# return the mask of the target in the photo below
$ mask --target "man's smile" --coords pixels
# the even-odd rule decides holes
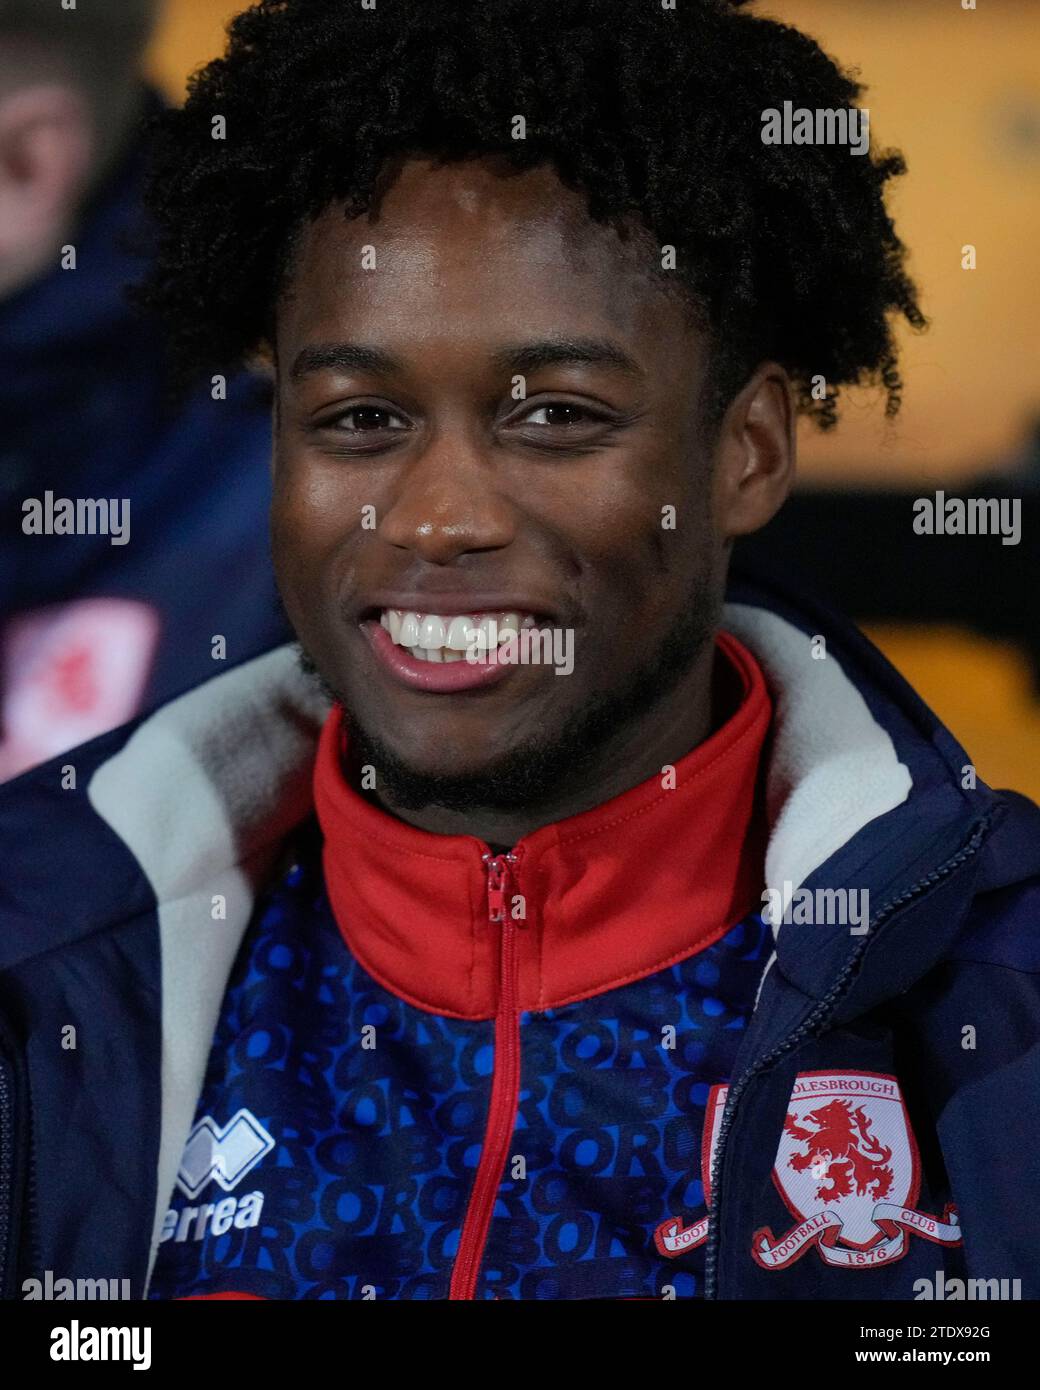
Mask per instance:
[[[503,680],[516,666],[510,658],[522,632],[537,630],[539,623],[534,614],[512,610],[474,611],[464,614],[436,613],[392,608],[380,610],[379,617],[367,617],[360,625],[382,669],[404,685],[431,693],[456,693],[479,689]]]
[[[488,591],[384,593],[362,607],[358,623],[381,669],[397,683],[428,693],[458,693],[478,690],[503,680],[518,663],[515,655],[522,633],[553,629],[557,620],[540,598]]]

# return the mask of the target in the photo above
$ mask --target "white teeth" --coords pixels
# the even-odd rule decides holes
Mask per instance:
[[[464,616],[458,616],[451,619],[447,632],[445,645],[452,652],[462,654],[470,647],[470,633],[473,626],[473,618]]]
[[[485,615],[475,624],[475,641],[478,649],[488,650],[492,645],[498,646],[505,642],[508,638],[517,634],[520,624],[520,614],[513,612]]]
[[[487,615],[474,621],[471,630],[471,640],[477,652],[487,651],[491,645],[490,630],[493,619]]]
[[[399,635],[395,640],[402,646],[414,648],[419,644],[419,617],[414,611],[403,614]]]
[[[449,616],[390,609],[381,611],[380,622],[396,644],[410,649],[413,656],[438,662],[459,660],[473,648],[486,651],[492,644],[501,645],[522,630],[537,627],[537,619],[531,614],[522,614],[516,611]]]
[[[514,612],[507,612],[500,617],[498,623],[498,639],[500,646],[509,636],[518,635],[522,615]]]
[[[445,638],[445,624],[442,618],[435,614],[428,614],[420,620],[418,646],[428,651],[438,651],[443,646]]]

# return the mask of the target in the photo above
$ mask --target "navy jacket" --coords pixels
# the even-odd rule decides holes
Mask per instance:
[[[644,1232],[676,1279],[661,1278],[651,1296],[682,1296],[685,1252],[703,1258],[702,1296],[725,1299],[895,1299],[999,1295],[1001,1280],[1028,1299],[1040,1296],[1040,917],[1040,810],[1020,794],[993,791],[975,777],[967,754],[867,640],[848,622],[766,580],[733,579],[722,624],[757,657],[776,707],[768,750],[766,883],[787,907],[773,927],[776,944],[728,1080],[709,1096],[702,1152],[689,1154],[690,1174],[702,1176],[706,1208],[679,1209]],[[17,1297],[26,1277],[130,1278],[134,1297],[146,1296],[235,958],[260,894],[286,866],[285,850],[312,831],[311,768],[325,705],[284,647],[222,674],[152,714],[27,774],[0,791],[0,1268],[6,1297]],[[869,896],[867,930],[819,913],[805,921],[799,904],[852,888]],[[210,910],[216,894],[227,907],[218,927]]]

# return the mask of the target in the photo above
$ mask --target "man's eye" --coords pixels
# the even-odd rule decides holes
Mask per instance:
[[[555,402],[537,407],[522,418],[522,423],[533,423],[537,425],[556,426],[564,426],[583,423],[601,418],[583,407],[565,402]]]
[[[350,432],[373,432],[394,427],[392,421],[401,422],[401,418],[386,408],[369,405],[350,407],[328,423],[334,428],[342,428]]]

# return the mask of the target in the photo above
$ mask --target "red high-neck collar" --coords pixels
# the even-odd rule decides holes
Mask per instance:
[[[762,750],[772,713],[762,671],[747,649],[728,633],[718,633],[717,649],[737,673],[743,690],[739,706],[719,729],[675,764],[674,789],[663,788],[660,774],[588,811],[539,828],[513,846],[520,857],[510,895],[523,894],[526,916],[518,939],[520,1008],[545,1010],[599,993],[666,967],[710,945],[761,901],[766,824],[756,791]],[[399,997],[432,1012],[468,1019],[493,1017],[497,1000],[499,929],[489,921],[485,842],[471,835],[439,835],[412,827],[370,803],[351,788],[342,772],[343,720],[338,706],[331,713],[321,735],[314,776],[315,805],[325,841],[323,859],[330,904],[349,947],[368,972]]]

